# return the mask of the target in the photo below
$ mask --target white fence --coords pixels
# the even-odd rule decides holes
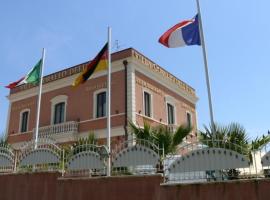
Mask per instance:
[[[120,143],[112,149],[110,154],[105,146],[100,146],[93,144],[77,144],[72,146],[60,148],[54,141],[44,138],[40,138],[37,143],[31,141],[22,146],[21,150],[16,152],[7,145],[0,146],[0,173],[8,173],[44,171],[57,171],[62,172],[63,176],[106,176],[107,168],[109,160],[111,160],[111,173],[113,176],[126,175],[151,174],[159,173],[163,175],[165,183],[179,183],[196,182],[219,181],[235,179],[264,178],[270,176],[270,157],[269,144],[256,151],[250,151],[240,146],[224,141],[204,141],[200,142],[196,141],[179,147],[176,153],[164,156],[164,150],[157,145],[147,140],[130,140]]]

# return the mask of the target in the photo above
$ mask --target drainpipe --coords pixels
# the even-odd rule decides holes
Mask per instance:
[[[128,62],[129,61],[125,60],[124,59],[123,64],[125,68],[125,122],[124,126],[125,134],[125,140],[128,140],[128,122],[127,107],[127,70]]]

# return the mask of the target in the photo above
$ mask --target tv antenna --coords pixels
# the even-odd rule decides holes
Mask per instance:
[[[115,40],[113,45],[112,48],[114,51],[118,51],[124,47],[125,45],[120,44],[119,40]]]

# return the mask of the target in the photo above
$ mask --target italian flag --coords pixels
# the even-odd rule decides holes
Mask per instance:
[[[28,74],[17,81],[11,83],[7,86],[4,87],[11,89],[12,89],[20,85],[30,83],[35,83],[39,82],[40,78],[41,72],[42,59],[40,59],[38,63],[34,66]]]

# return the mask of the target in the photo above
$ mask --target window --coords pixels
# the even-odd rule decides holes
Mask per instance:
[[[54,124],[56,124],[63,123],[65,120],[65,102],[63,102],[56,104],[54,107]]]
[[[145,116],[151,117],[151,95],[149,93],[145,92],[144,93],[144,112]]]
[[[98,93],[96,96],[96,118],[98,118],[106,116],[106,92],[100,92],[102,93]]]
[[[66,95],[59,95],[54,97],[50,100],[51,104],[51,125],[62,123],[66,121],[67,110],[68,100],[68,96]]]
[[[187,126],[190,127],[192,126],[191,115],[191,114],[187,112],[186,116],[187,118]]]
[[[168,124],[175,124],[174,110],[174,106],[168,103],[167,104],[167,108],[168,120]]]
[[[27,132],[28,128],[28,123],[29,111],[25,111],[21,113],[21,118],[20,122],[21,121],[20,126],[20,130],[21,134],[23,132]]]

